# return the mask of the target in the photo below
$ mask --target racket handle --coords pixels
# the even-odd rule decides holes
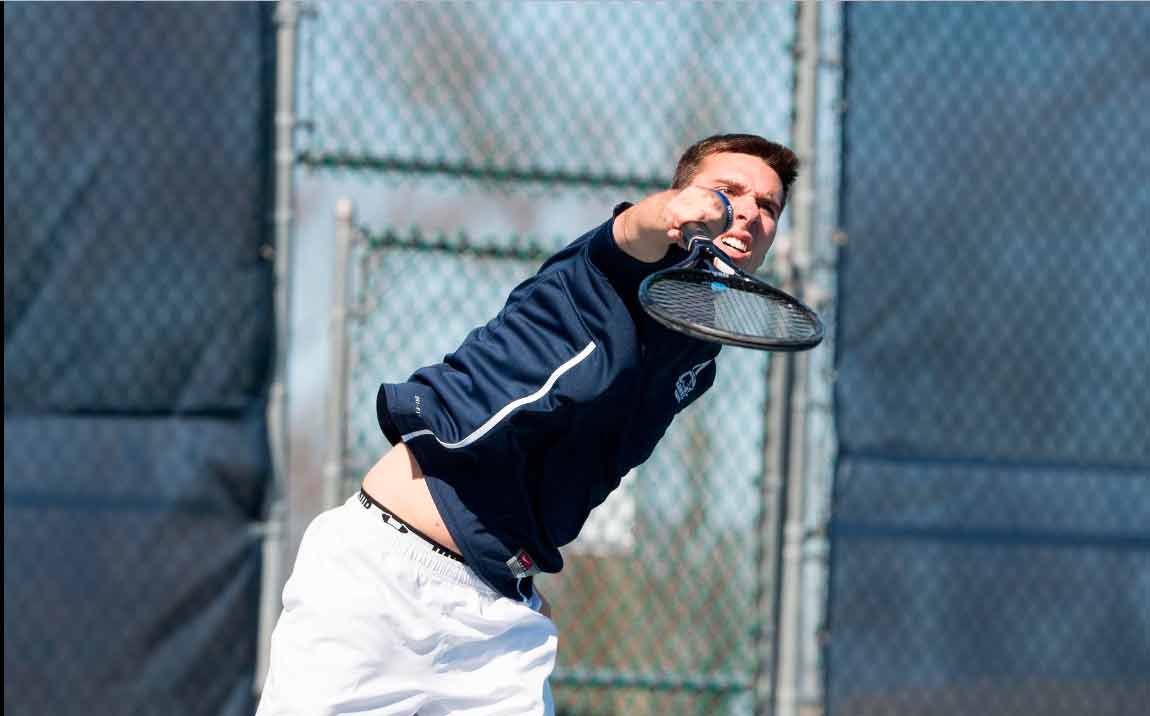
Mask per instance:
[[[684,242],[689,251],[692,247],[697,240],[713,241],[713,237],[705,224],[701,222],[684,222],[680,228]]]

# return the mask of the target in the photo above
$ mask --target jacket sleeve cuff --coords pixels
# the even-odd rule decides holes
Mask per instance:
[[[387,391],[388,385],[382,384],[378,391],[376,405],[378,422],[385,437],[391,445],[395,445],[402,441],[402,432],[393,418],[389,409]]]

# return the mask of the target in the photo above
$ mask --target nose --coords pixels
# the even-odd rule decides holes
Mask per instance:
[[[736,198],[733,204],[734,223],[749,227],[759,218],[759,211],[758,206],[753,196],[741,196]]]

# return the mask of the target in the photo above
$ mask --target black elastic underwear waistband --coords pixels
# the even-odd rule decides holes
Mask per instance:
[[[360,502],[366,509],[375,508],[381,512],[385,523],[402,533],[410,532],[427,543],[435,553],[465,565],[463,557],[457,553],[443,546],[397,516],[388,508],[377,501],[362,488],[356,493]]]

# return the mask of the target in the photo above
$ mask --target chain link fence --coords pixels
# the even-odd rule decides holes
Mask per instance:
[[[917,4],[848,6],[846,13],[846,117],[843,203],[847,238],[840,271],[837,408],[839,452],[834,509],[827,704],[834,714],[1134,715],[1144,713],[1150,698],[1150,293],[1147,230],[1150,220],[1150,113],[1150,6]]]
[[[244,716],[251,714],[261,560],[256,529],[269,476],[262,409],[272,332],[271,273],[267,259],[267,130],[271,119],[270,70],[274,63],[270,6],[259,4],[12,3],[4,8],[4,710],[29,715],[166,713]]]
[[[302,161],[307,165],[373,170],[400,181],[432,174],[497,183],[507,191],[524,191],[535,183],[548,184],[551,191],[570,191],[573,186],[663,189],[681,151],[693,141],[722,129],[738,128],[782,139],[789,135],[792,110],[794,7],[786,4],[723,3],[709,6],[596,3],[475,4],[462,11],[454,4],[322,2],[305,25],[301,63],[301,109],[310,129],[302,143]]]
[[[248,357],[268,350],[266,313],[271,278],[260,252],[267,244],[258,200],[266,190],[266,121],[269,98],[262,66],[270,66],[266,34],[259,32],[260,13],[232,9],[212,12],[184,5],[163,12],[112,6],[47,4],[6,8],[5,19],[5,115],[5,408],[25,412],[239,412],[263,391],[264,366]],[[100,48],[86,40],[98,34],[108,39]]]
[[[609,217],[612,205],[666,187],[679,154],[690,142],[721,131],[752,131],[787,143],[794,115],[795,6],[778,4],[659,5],[602,3],[456,6],[433,4],[319,3],[301,26],[301,162],[307,170],[373,183],[380,194],[434,186],[448,195],[447,205],[495,203],[524,195],[542,202],[578,197],[601,207],[554,234],[429,229],[401,213],[354,222],[346,310],[346,379],[334,387],[343,401],[336,494],[349,495],[383,448],[373,401],[380,381],[400,380],[453,350],[470,330],[495,316],[513,287],[532,274],[547,256]],[[558,714],[749,714],[769,699],[777,564],[778,485],[768,480],[769,355],[732,349],[724,353],[715,387],[675,422],[649,462],[635,470],[594,514],[578,540],[565,550],[565,571],[540,580],[553,603],[562,638],[553,684]]]

